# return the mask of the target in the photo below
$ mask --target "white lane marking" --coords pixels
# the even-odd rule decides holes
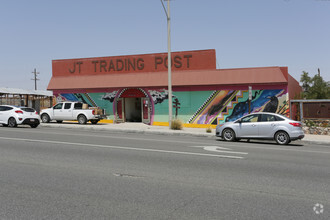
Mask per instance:
[[[212,147],[216,147],[222,150],[230,150],[232,149],[218,146],[207,146],[203,145],[205,146],[189,146],[187,147],[199,148]]]
[[[56,144],[60,144],[78,146],[101,147],[99,148],[110,148],[114,149],[129,150],[143,151],[152,152],[167,153],[178,154],[187,155],[202,156],[217,157],[221,158],[238,159],[244,159],[243,157],[213,154],[193,153],[192,152],[172,151],[154,149],[142,148],[125,147],[115,146],[102,145],[92,144],[79,143],[69,142],[52,141],[42,140],[27,139],[15,138],[0,137],[0,139],[8,140],[21,141],[36,142],[43,143]]]
[[[231,151],[231,149],[215,146],[206,146],[204,147],[203,148],[203,149],[208,151],[215,152],[224,153],[233,154],[237,154],[246,155],[249,153],[245,152],[241,152]]]

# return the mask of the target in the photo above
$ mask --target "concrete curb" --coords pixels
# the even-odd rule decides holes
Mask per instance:
[[[312,144],[323,145],[329,145],[328,147],[330,148],[330,142],[328,141],[313,140],[303,140],[305,139],[301,140],[301,142],[308,144]]]
[[[135,129],[122,127],[118,128],[105,127],[101,127],[97,125],[83,125],[75,124],[77,125],[69,124],[57,124],[53,123],[49,124],[45,124],[41,123],[39,127],[61,128],[68,129],[78,129],[98,131],[109,131],[117,133],[125,132],[126,133],[131,133],[152,134],[167,135],[188,136],[204,137],[208,137],[210,138],[215,137],[215,133],[214,132],[210,133],[204,133],[206,134],[195,132],[191,132],[183,130],[177,130],[159,129],[153,130],[155,129]]]

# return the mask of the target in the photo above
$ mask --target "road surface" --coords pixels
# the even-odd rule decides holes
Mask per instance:
[[[44,128],[40,127],[33,129],[27,127],[7,128],[0,126],[0,219],[183,219],[330,219],[330,147],[325,145],[313,145],[294,142],[287,146],[280,146],[272,142],[253,141],[229,142],[220,141],[215,138],[106,132],[75,129]]]

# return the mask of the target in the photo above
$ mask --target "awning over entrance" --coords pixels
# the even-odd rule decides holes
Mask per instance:
[[[141,90],[137,89],[130,89],[126,90],[122,93],[120,97],[123,98],[140,98],[145,97],[145,95]]]

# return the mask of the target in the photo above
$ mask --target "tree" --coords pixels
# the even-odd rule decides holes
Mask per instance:
[[[318,74],[316,74],[313,78],[309,77],[308,72],[303,71],[303,73],[301,76],[300,82],[302,83],[303,93],[303,98],[312,99],[330,99],[330,82],[325,82],[320,74],[319,68],[318,70]]]
[[[303,91],[305,94],[305,92],[307,93],[309,91],[310,85],[312,81],[311,82],[311,78],[308,74],[308,72],[303,71],[303,75],[302,73],[300,81],[302,84]]]

